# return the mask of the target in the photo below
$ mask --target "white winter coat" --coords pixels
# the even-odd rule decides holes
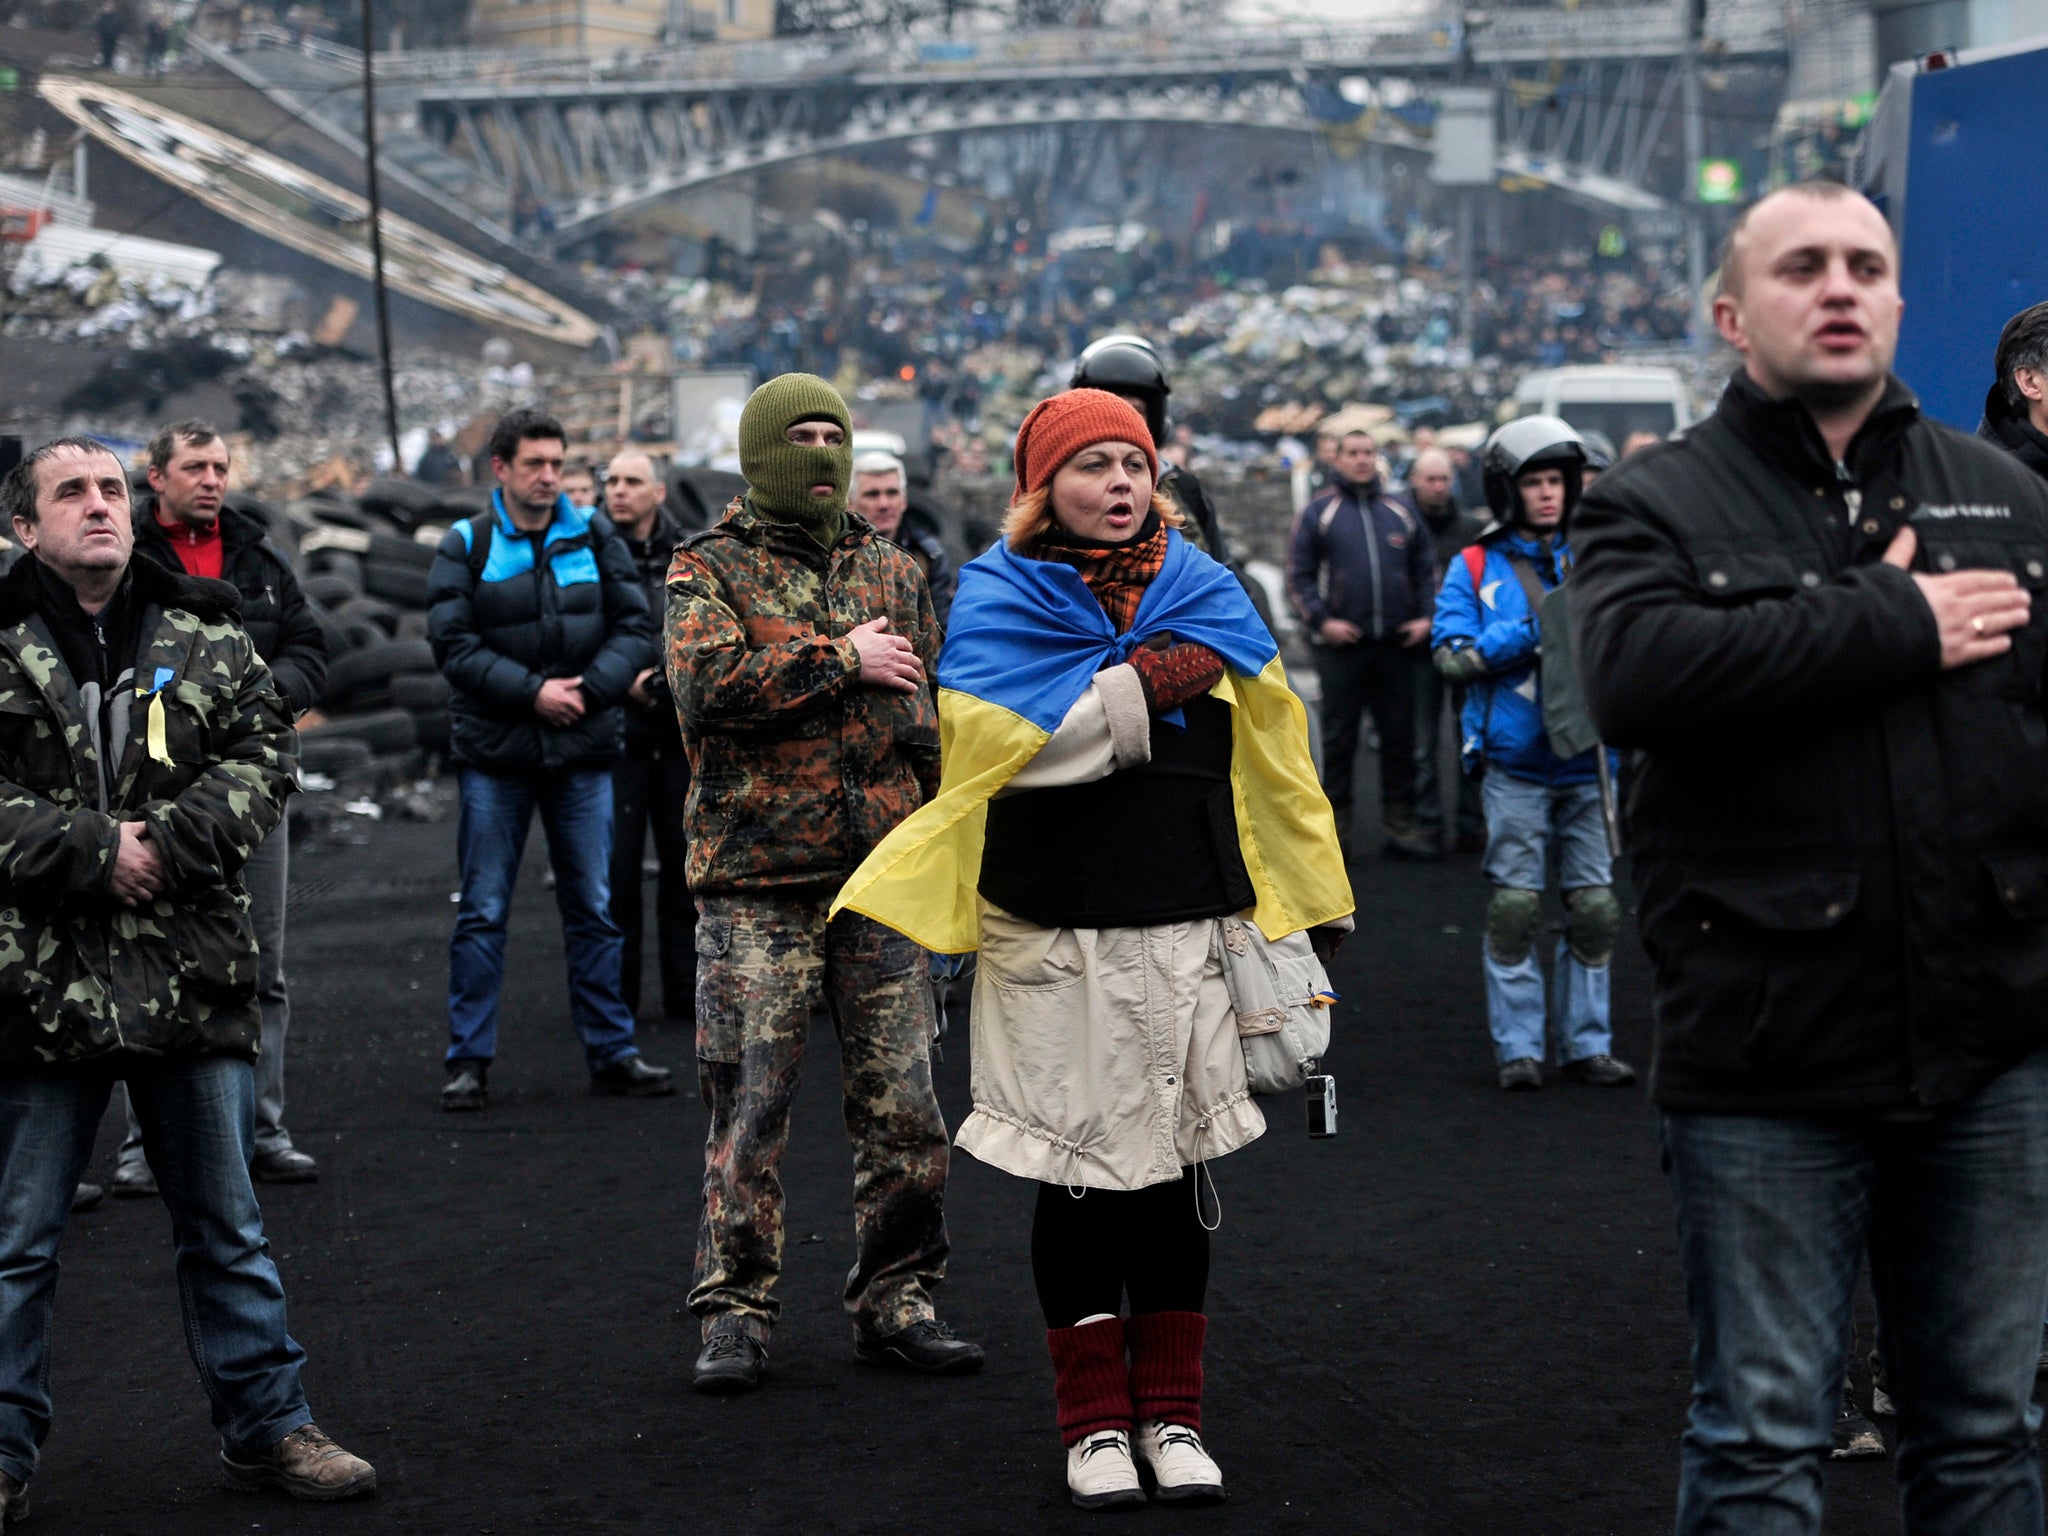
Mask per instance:
[[[1047,930],[982,903],[972,1022],[972,1111],[956,1137],[962,1150],[1020,1177],[1081,1187],[1130,1190],[1176,1180],[1184,1167],[1234,1151],[1262,1134],[1266,1124],[1248,1089],[1243,1054],[1222,970],[1218,923],[1212,919],[1131,928]],[[1127,664],[1101,672],[1044,748],[1002,793],[1087,782],[1150,760],[1150,721],[1135,672]]]

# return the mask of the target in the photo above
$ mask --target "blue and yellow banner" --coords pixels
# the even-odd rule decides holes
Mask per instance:
[[[841,890],[831,909],[858,911],[941,953],[961,953],[978,948],[977,891],[988,801],[1040,751],[1101,668],[1126,660],[1137,647],[1160,634],[1208,646],[1228,667],[1213,693],[1233,708],[1232,785],[1241,848],[1257,899],[1251,916],[1269,940],[1337,919],[1354,910],[1331,810],[1314,773],[1302,703],[1288,687],[1276,644],[1233,574],[1170,531],[1164,566],[1147,589],[1130,630],[1121,637],[1073,567],[1017,555],[1000,541],[963,568],[937,678],[944,769],[938,795],[883,839]]]

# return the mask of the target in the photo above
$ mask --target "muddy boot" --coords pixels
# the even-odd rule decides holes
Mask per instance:
[[[1877,1459],[1887,1456],[1887,1449],[1880,1434],[1858,1405],[1845,1374],[1838,1411],[1833,1428],[1830,1458],[1838,1460]]]
[[[1412,809],[1405,807],[1387,807],[1382,811],[1385,834],[1384,856],[1390,859],[1409,861],[1437,861],[1443,853],[1440,839],[1423,831],[1415,822]]]
[[[247,1454],[223,1449],[220,1456],[229,1484],[241,1489],[275,1488],[297,1499],[327,1502],[365,1497],[376,1492],[377,1478],[372,1465],[344,1450],[311,1423],[289,1433],[263,1452]]]

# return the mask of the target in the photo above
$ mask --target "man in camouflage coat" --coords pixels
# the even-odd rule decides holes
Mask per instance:
[[[375,1472],[315,1428],[299,1380],[304,1354],[286,1331],[285,1302],[251,1183],[259,963],[241,867],[281,821],[295,766],[293,732],[269,673],[238,624],[235,588],[134,560],[127,481],[120,463],[100,444],[67,438],[38,449],[7,477],[0,499],[26,554],[0,582],[0,1525],[27,1514],[28,1484],[51,1423],[47,1358],[60,1240],[114,1080],[125,1080],[172,1224],[187,1339],[210,1400],[229,1481],[326,1501],[371,1493]]]
[[[948,1248],[942,1209],[949,1145],[930,1076],[931,1005],[925,954],[908,940],[855,913],[825,921],[832,895],[879,840],[938,787],[938,721],[926,678],[937,662],[938,630],[926,585],[912,558],[845,509],[852,462],[847,407],[825,380],[793,373],[767,382],[747,403],[740,425],[741,464],[750,486],[717,526],[688,539],[668,572],[667,665],[691,764],[688,881],[699,902],[697,1031],[700,1086],[711,1116],[692,1308],[705,1339],[694,1376],[699,1390],[737,1393],[759,1383],[774,1320],[784,1232],[779,1168],[812,1005],[821,992],[841,1040],[845,1123],[855,1149],[856,1260],[843,1293],[861,1359],[950,1375],[978,1370],[984,1356],[936,1320],[929,1291],[942,1279]]]

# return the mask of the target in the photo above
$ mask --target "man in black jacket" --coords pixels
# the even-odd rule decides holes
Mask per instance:
[[[1444,715],[1449,714],[1454,735],[1458,733],[1465,689],[1442,678],[1426,646],[1419,649],[1416,662],[1416,822],[1424,840],[1437,844],[1446,832],[1440,738]],[[1454,465],[1446,451],[1431,445],[1417,454],[1408,471],[1408,500],[1429,530],[1435,565],[1436,588],[1431,593],[1432,605],[1453,560],[1487,528],[1488,520],[1464,509],[1458,502]],[[1482,852],[1486,844],[1486,826],[1477,780],[1460,773],[1455,778],[1454,846],[1461,852]]]
[[[2012,317],[2003,328],[1995,356],[1995,378],[1986,399],[1979,435],[2007,449],[2038,474],[2048,478],[2048,302],[2036,304]]]
[[[850,506],[868,520],[876,532],[908,552],[925,578],[938,622],[943,630],[959,581],[944,545],[935,533],[919,525],[910,512],[908,472],[904,463],[890,453],[870,452],[855,459]]]
[[[241,623],[295,719],[318,702],[328,664],[327,644],[288,559],[259,517],[225,503],[231,458],[224,438],[208,423],[187,419],[164,428],[148,444],[148,477],[153,495],[140,500],[134,514],[135,554],[176,572],[224,579],[239,591]],[[252,1175],[261,1182],[302,1183],[318,1180],[316,1159],[295,1147],[283,1121],[285,1044],[291,1014],[284,963],[289,837],[283,825],[253,853],[242,874],[259,945],[261,1044],[255,1065],[256,1097]],[[110,1185],[117,1196],[149,1196],[158,1188],[145,1158],[141,1125],[129,1106],[126,1133]]]
[[[1415,685],[1419,659],[1426,657],[1439,574],[1428,528],[1406,504],[1384,493],[1376,445],[1369,432],[1346,431],[1335,448],[1328,488],[1312,497],[1295,520],[1289,543],[1287,577],[1290,599],[1312,634],[1321,689],[1322,782],[1348,856],[1354,794],[1354,761],[1362,714],[1369,705],[1381,740],[1381,809],[1387,855],[1397,858],[1439,858],[1442,844],[1425,836],[1416,824]]]
[[[686,881],[687,846],[685,808],[691,779],[675,703],[663,666],[650,664],[639,672],[627,694],[624,755],[613,771],[614,825],[610,883],[612,916],[623,934],[622,994],[628,1009],[637,1015],[641,993],[643,912],[641,862],[651,826],[659,871],[656,904],[656,942],[664,1018],[695,1019],[696,908]],[[628,546],[657,626],[666,606],[666,580],[670,561],[685,532],[665,506],[666,485],[647,453],[629,449],[612,459],[604,482],[608,516]]]
[[[489,444],[497,485],[489,511],[459,523],[443,538],[429,574],[429,639],[451,687],[451,754],[460,771],[460,901],[450,948],[449,1037],[442,1108],[461,1111],[484,1109],[496,1034],[509,904],[533,811],[541,813],[563,921],[572,1017],[582,1041],[593,1093],[638,1096],[672,1094],[672,1074],[644,1062],[634,1042],[634,1021],[620,994],[622,935],[610,916],[609,873],[613,816],[611,771],[623,752],[624,704],[634,680],[655,661],[653,624],[630,551],[604,516],[572,505],[560,489],[567,437],[560,423],[539,409],[521,408],[500,419]]]
[[[1642,932],[1656,974],[1654,1072],[1694,1333],[1694,1394],[1683,1445],[1679,1532],[1819,1532],[1823,1476],[1859,1261],[1867,1242],[1873,1257],[1909,1533],[2037,1533],[2043,1526],[2031,1392],[2048,1272],[2048,729],[2042,706],[2048,615],[2030,600],[2048,579],[2048,486],[1987,444],[1925,419],[1890,369],[1901,308],[1892,235],[1870,203],[1838,186],[1806,183],[1762,199],[1737,226],[1725,254],[1715,320],[1745,361],[1712,418],[1607,474],[1580,509],[1575,593],[1580,667],[1604,740],[1639,752],[1628,809]]]

